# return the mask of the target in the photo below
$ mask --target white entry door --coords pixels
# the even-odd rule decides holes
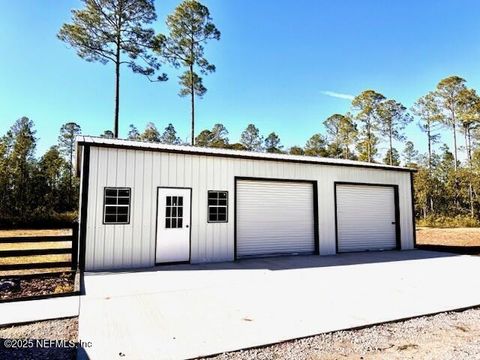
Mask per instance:
[[[169,188],[158,188],[158,198],[156,252],[156,263],[179,262],[190,261],[190,209],[191,189]]]

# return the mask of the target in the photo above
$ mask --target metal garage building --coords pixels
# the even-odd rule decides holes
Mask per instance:
[[[80,265],[87,270],[98,270],[143,267],[176,262],[189,262],[194,263],[228,261],[246,257],[288,254],[308,254],[333,255],[339,252],[402,249],[412,249],[415,245],[414,219],[412,208],[412,169],[346,160],[169,145],[81,136],[77,140],[77,165],[81,183],[80,210]]]

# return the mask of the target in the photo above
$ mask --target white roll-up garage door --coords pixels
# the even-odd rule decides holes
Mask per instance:
[[[256,256],[280,254],[311,253],[315,252],[313,183],[300,182],[261,181],[252,180],[237,180],[236,204],[237,218],[237,257],[248,256]]]
[[[374,250],[388,250],[397,248],[396,235],[395,196],[393,186],[387,186],[342,185],[336,185],[337,217],[338,252],[348,252]]]

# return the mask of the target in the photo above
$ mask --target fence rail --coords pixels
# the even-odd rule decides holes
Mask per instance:
[[[43,256],[68,254],[72,255],[70,261],[43,261],[27,263],[19,259],[18,263],[0,264],[0,271],[40,269],[63,268],[67,267],[73,270],[77,270],[78,260],[78,223],[72,224],[72,235],[66,236],[48,236],[26,237],[12,237],[0,238],[0,244],[40,243],[59,242],[71,242],[71,247],[55,248],[29,249],[16,249],[0,250],[0,259],[16,257],[25,259],[31,256]]]
[[[72,239],[72,235],[68,236],[62,236],[44,236],[22,237],[0,237],[0,244],[7,243],[33,243],[54,242],[58,242],[71,241]]]

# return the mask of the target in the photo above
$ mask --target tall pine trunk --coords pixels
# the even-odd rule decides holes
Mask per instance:
[[[120,77],[121,55],[121,44],[122,20],[121,15],[118,15],[117,25],[116,42],[115,65],[115,103],[114,126],[114,138],[118,138],[119,132],[119,115]],[[119,5],[118,14],[122,14],[123,12],[122,6],[123,2],[119,0]]]
[[[451,119],[452,123],[453,140],[454,150],[454,203],[457,209],[460,207],[459,198],[459,191],[458,174],[457,170],[458,166],[457,162],[458,156],[457,147],[456,118],[455,113],[452,109],[451,113],[452,117]]]
[[[427,128],[428,156],[428,178],[431,179],[432,177],[432,131],[430,123],[430,119],[427,124]],[[432,191],[429,187],[427,197],[430,204],[430,210],[433,214],[435,211],[433,203],[433,198]]]
[[[390,150],[389,157],[390,165],[393,165],[393,157],[392,150],[393,152],[392,133],[392,126],[390,126],[389,131],[389,144]]]
[[[194,82],[193,69],[193,65],[190,65],[190,81],[191,101],[191,143],[193,147],[195,144],[195,94],[194,89],[195,91]]]
[[[71,140],[70,145],[70,147],[69,152],[70,152],[69,181],[69,188],[67,192],[67,197],[68,207],[70,211],[72,208],[72,201],[73,181],[72,182],[73,176],[73,143]],[[72,137],[73,139],[73,135],[72,133]]]
[[[428,127],[427,129],[428,149],[428,176],[430,180],[432,176],[432,139],[430,123],[427,124]],[[433,197],[431,192],[431,188],[429,188],[428,193],[428,201],[430,205],[430,210],[433,214],[434,210],[434,202]]]
[[[457,174],[457,160],[458,156],[457,149],[457,139],[455,119],[452,125],[453,133],[454,151],[454,158],[455,164],[454,162],[455,177]]]
[[[472,217],[475,215],[474,209],[473,188],[470,176],[471,176],[472,170],[472,166],[471,145],[471,140],[470,127],[467,125],[465,128],[465,141],[467,153],[467,158],[469,170],[469,189],[468,189],[470,208],[470,213]]]
[[[372,162],[371,151],[371,133],[370,124],[367,124],[367,156],[368,162]]]
[[[114,138],[118,138],[119,130],[119,103],[120,81],[120,48],[118,45],[117,50],[115,68],[115,103],[114,124]]]

